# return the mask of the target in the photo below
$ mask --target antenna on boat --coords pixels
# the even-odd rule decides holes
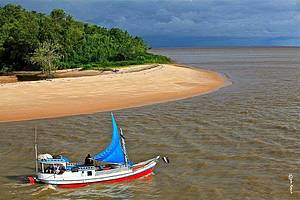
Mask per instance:
[[[35,170],[37,174],[38,172],[38,161],[37,163],[38,159],[38,154],[37,139],[37,129],[36,125],[34,131],[35,143],[34,147],[35,149]]]
[[[125,144],[125,138],[122,131],[122,128],[120,128],[120,132],[121,140],[122,147],[125,159],[125,165],[127,168],[128,164],[128,157]]]

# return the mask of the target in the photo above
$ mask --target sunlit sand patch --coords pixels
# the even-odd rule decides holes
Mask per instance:
[[[26,120],[57,117],[115,110],[126,108],[142,106],[147,105],[192,97],[214,91],[226,85],[226,80],[222,75],[211,71],[179,66],[166,64],[167,65],[150,65],[134,66],[133,68],[123,69],[116,73],[101,75],[72,78],[67,78],[53,79],[53,81],[17,82],[2,85],[0,96],[0,122]]]

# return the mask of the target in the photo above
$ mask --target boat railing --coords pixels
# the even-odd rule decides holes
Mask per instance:
[[[75,166],[79,166],[84,164],[82,163],[80,163],[76,162],[78,163],[74,162],[70,162],[66,164],[68,165],[66,166],[73,166],[71,167]]]
[[[95,166],[81,166],[83,167],[79,167],[77,168],[81,171],[91,170],[95,170],[96,169]]]
[[[141,162],[137,164],[133,165],[133,167],[143,165],[149,164],[151,162],[157,162],[159,160],[160,156],[156,156],[158,157],[151,159]]]
[[[58,164],[65,163],[67,162],[63,159],[57,159],[50,158],[46,159],[42,159],[38,160],[40,163],[47,164]]]

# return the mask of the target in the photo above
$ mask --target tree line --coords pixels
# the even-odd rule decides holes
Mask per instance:
[[[81,67],[87,68],[94,67],[102,67],[116,65],[138,64],[149,63],[165,63],[170,61],[167,57],[147,53],[147,46],[141,37],[132,36],[126,31],[116,28],[109,29],[92,24],[85,23],[77,21],[71,16],[67,14],[61,9],[55,9],[48,15],[32,11],[28,11],[18,5],[9,4],[0,8],[0,72],[5,72],[23,70],[42,70],[43,65],[52,61],[52,65],[62,69],[68,68]]]

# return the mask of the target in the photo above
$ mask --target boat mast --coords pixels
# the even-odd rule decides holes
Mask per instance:
[[[127,168],[128,164],[128,157],[125,144],[125,138],[123,134],[122,130],[120,127],[120,131],[121,141],[122,147],[125,159],[125,165]]]
[[[38,172],[38,155],[37,140],[37,128],[36,126],[34,130],[35,136],[35,146],[34,144],[35,152],[35,170],[37,174]]]

